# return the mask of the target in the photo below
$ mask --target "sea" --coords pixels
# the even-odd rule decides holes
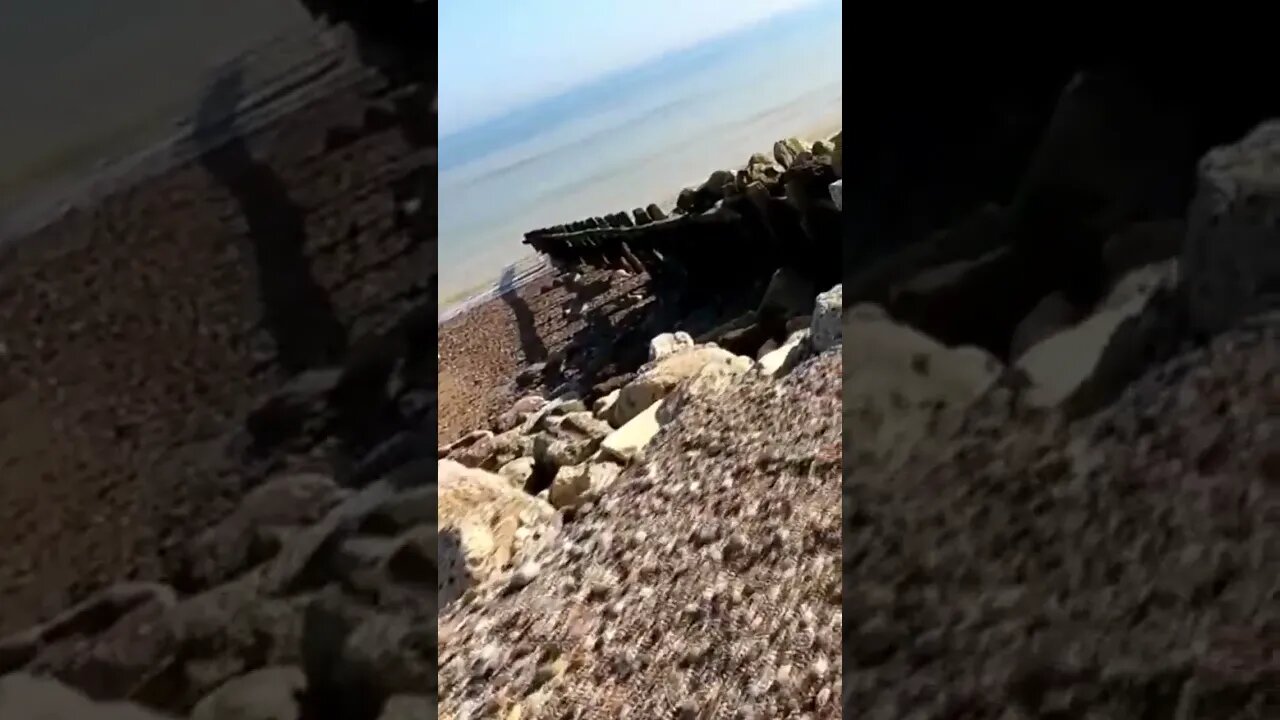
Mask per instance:
[[[537,274],[540,262],[522,242],[525,231],[656,203],[669,209],[682,187],[700,184],[713,170],[743,166],[753,152],[770,152],[774,141],[788,137],[823,139],[840,130],[842,98],[841,4],[823,2],[614,74],[439,139],[439,299],[442,318],[514,284],[512,279]]]

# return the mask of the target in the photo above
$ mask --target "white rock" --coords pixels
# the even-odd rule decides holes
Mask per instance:
[[[1170,260],[1135,271],[1121,281],[1093,315],[1071,328],[1050,337],[1031,348],[1016,364],[1032,382],[1027,397],[1034,404],[1061,408],[1070,417],[1079,417],[1093,411],[1112,398],[1143,369],[1153,347],[1173,341],[1172,303],[1178,279],[1178,260]]]
[[[609,421],[612,419],[612,409],[621,393],[621,389],[616,389],[608,394],[597,399],[593,404],[592,409],[596,417],[602,420]]]
[[[836,345],[841,344],[842,331],[841,327],[842,317],[842,285],[836,285],[831,289],[817,296],[810,328],[810,341],[815,351],[820,353]]]
[[[656,402],[638,414],[604,440],[600,446],[599,455],[605,459],[612,459],[625,464],[631,462],[639,451],[643,449],[659,431],[661,426],[656,418],[661,402]]]
[[[811,330],[805,329],[793,333],[783,345],[767,353],[760,358],[757,371],[766,376],[776,378],[784,375],[796,366],[807,355],[810,348],[809,338]]]
[[[723,392],[733,383],[734,379],[748,372],[755,364],[751,359],[743,356],[736,356],[727,362],[711,362],[703,366],[691,377],[681,382],[662,402],[656,417],[661,425],[670,424],[694,398],[713,396]]]
[[[616,427],[622,426],[654,403],[664,398],[682,382],[692,377],[706,365],[713,363],[731,364],[739,362],[735,354],[718,347],[708,345],[684,350],[663,358],[645,367],[638,376],[622,388],[612,410],[611,424]]]
[[[654,337],[649,344],[649,362],[657,361],[681,351],[694,348],[694,341],[687,332],[679,331],[674,333],[663,333]]]
[[[533,457],[521,457],[507,463],[498,470],[498,474],[505,478],[512,486],[521,489],[525,488],[529,480],[532,476],[535,462]]]
[[[560,525],[559,515],[550,505],[511,486],[508,480],[499,475],[469,468],[449,460],[440,460],[438,465],[437,508],[440,538],[439,551],[438,589],[442,606],[460,597],[470,586],[488,583],[511,564],[535,558],[557,535]],[[530,529],[530,533],[520,533],[521,528]]]
[[[923,440],[942,441],[957,428],[967,408],[994,383],[1004,366],[990,354],[972,347],[950,348],[910,327],[896,323],[875,306],[861,305],[851,308],[846,320],[843,353],[844,434],[846,447],[857,447],[860,455],[889,471],[900,465]]]
[[[548,499],[553,507],[562,510],[577,507],[594,498],[615,481],[621,472],[621,467],[611,462],[588,462],[582,464],[560,468],[551,485]]]

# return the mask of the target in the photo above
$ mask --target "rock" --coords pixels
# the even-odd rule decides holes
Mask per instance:
[[[1031,382],[1026,398],[1034,405],[1060,408],[1069,419],[1081,417],[1098,409],[1114,398],[1153,361],[1172,349],[1177,340],[1174,300],[1178,277],[1178,261],[1171,260],[1136,271],[1122,281],[1092,316],[1070,329],[1052,336],[1031,348],[1016,364]]]
[[[81,693],[53,679],[22,674],[11,674],[0,677],[0,718],[7,720],[168,720],[168,716],[158,714],[130,703],[120,702],[95,702]]]
[[[813,144],[810,151],[814,157],[830,157],[833,151],[833,147],[826,142],[821,140],[817,140]]]
[[[706,199],[702,202],[709,200],[711,204],[724,198],[726,193],[726,187],[731,187],[735,180],[733,173],[726,170],[716,170],[711,173],[708,178],[698,189],[698,193]]]
[[[185,599],[174,609],[169,618],[181,645],[171,654],[178,664],[172,671],[155,676],[160,686],[156,693],[166,699],[165,705],[189,707],[231,679],[265,665],[287,665],[295,662],[303,628],[303,613],[307,600],[305,595],[286,598],[272,597],[264,594],[264,567],[249,572],[233,581]]]
[[[1280,210],[1280,120],[1271,120],[1258,126],[1238,143],[1208,152],[1199,164],[1197,193],[1190,209],[1186,245],[1183,257],[1183,271],[1188,290],[1190,322],[1194,331],[1210,335],[1220,333],[1249,316],[1280,307],[1280,234],[1276,231]]]
[[[532,363],[521,370],[517,375],[516,382],[519,387],[529,387],[541,382],[547,373],[548,365],[547,361]]]
[[[538,410],[529,415],[519,430],[525,434],[531,434],[546,428],[549,419],[573,412],[587,411],[587,407],[573,392],[562,397],[551,400]]]
[[[621,467],[611,462],[589,462],[578,465],[560,468],[550,486],[549,499],[552,506],[560,510],[575,508],[597,497],[600,492],[614,482],[621,472]]]
[[[289,438],[300,432],[308,422],[324,414],[330,397],[337,388],[344,372],[341,368],[324,368],[304,372],[291,379],[278,391],[269,397],[248,415],[245,426],[256,443],[262,446],[272,446]]]
[[[842,293],[842,285],[836,285],[832,289],[818,295],[815,301],[814,310],[810,330],[810,342],[815,351],[820,353],[833,346],[841,343]]]
[[[519,399],[511,406],[511,411],[522,414],[535,412],[544,407],[548,403],[545,399],[537,395],[529,395]]]
[[[493,471],[510,461],[533,452],[533,439],[524,434],[519,427],[499,434],[483,438],[467,447],[449,454],[447,458],[470,467]]]
[[[756,352],[756,358],[757,362],[770,353],[778,349],[779,344],[771,338],[764,342]]]
[[[275,595],[292,594],[325,584],[329,575],[334,550],[375,512],[383,509],[397,495],[397,491],[389,482],[381,481],[371,485],[337,505],[319,522],[290,538],[281,549],[279,553],[265,568],[262,587],[266,593]]]
[[[553,469],[583,462],[593,454],[601,441],[613,430],[609,424],[597,419],[590,411],[580,411],[553,418],[548,422],[548,429],[534,436],[532,454],[536,463]]]
[[[843,189],[842,180],[838,180],[829,186],[830,194],[832,200],[838,209],[843,209]]]
[[[649,344],[649,361],[659,360],[682,350],[691,348],[695,345],[692,338],[687,332],[680,331],[673,333],[663,333],[654,337]]]
[[[996,382],[1004,368],[992,355],[971,347],[949,348],[912,328],[896,323],[878,306],[864,304],[852,307],[846,319],[843,353],[844,434],[846,447],[857,448],[859,459],[889,471],[901,466],[922,441],[941,443],[958,429],[967,409]]]
[[[775,378],[785,375],[809,354],[812,346],[809,342],[810,330],[805,329],[792,334],[783,345],[764,354],[758,362],[758,369],[761,374]]]
[[[653,222],[658,222],[666,219],[666,215],[658,205],[651,203],[645,208],[650,218]]]
[[[807,153],[804,143],[795,138],[789,138],[775,143],[773,149],[773,155],[778,164],[785,169],[790,169],[801,153]]]
[[[1015,361],[1022,356],[1032,347],[1047,338],[1070,327],[1082,319],[1081,314],[1061,293],[1054,292],[1042,299],[1021,323],[1015,328],[1007,357]]]
[[[647,366],[632,381],[622,388],[613,410],[612,425],[621,427],[645,409],[665,397],[680,383],[694,375],[706,365],[712,363],[730,364],[736,362],[738,356],[719,347],[703,346],[686,350],[664,358]]]
[[[811,308],[817,289],[809,278],[789,267],[783,267],[775,271],[766,288],[757,310],[757,315],[761,318],[788,318],[805,313]]]
[[[176,604],[176,594],[168,586],[150,583],[122,583],[104,590],[29,633],[27,637],[35,639],[36,653],[25,666],[32,673],[52,676],[96,697],[122,697],[141,683],[175,651],[177,637],[168,616]]]
[[[352,469],[349,477],[344,479],[343,484],[355,487],[363,487],[406,464],[425,459],[432,459],[431,450],[436,447],[425,431],[400,431],[376,446],[360,460]]]
[[[1180,219],[1165,220],[1134,223],[1112,235],[1103,247],[1103,262],[1107,276],[1108,287],[1112,287],[1130,273],[1140,268],[1180,256],[1185,239],[1187,227],[1186,222]]]
[[[393,696],[388,699],[378,720],[437,720],[437,698],[432,696],[403,694]]]
[[[1023,316],[1042,295],[1057,290],[1078,306],[1092,305],[1107,291],[1101,261],[1103,245],[1115,231],[1139,218],[1168,216],[1185,212],[1185,191],[1195,159],[1195,118],[1159,92],[1146,88],[1117,73],[1087,71],[1075,75],[1060,94],[1055,109],[1019,185],[1013,209],[1013,239],[1019,261],[1019,277],[1006,280],[1004,303]]]
[[[399,585],[409,586],[416,595],[420,595],[420,588],[430,588],[438,579],[438,553],[439,537],[438,526],[434,522],[413,527],[395,539],[392,550],[386,557],[384,570],[389,580]]]
[[[294,474],[274,477],[246,494],[232,514],[196,537],[189,552],[191,578],[204,587],[216,585],[243,571],[251,564],[268,561],[276,548],[273,538],[268,537],[273,528],[313,524],[318,521],[347,495],[330,477],[318,474]]]
[[[499,432],[505,432],[521,426],[530,415],[537,412],[547,405],[547,401],[538,395],[529,395],[520,399],[507,411],[497,418],[497,428]]]
[[[1013,306],[1009,293],[1009,273],[1016,272],[1013,253],[1008,247],[1000,247],[974,258],[955,260],[921,270],[906,280],[895,285],[891,290],[888,307],[894,317],[949,345],[975,344],[1002,355],[1008,350],[1014,327],[1032,310],[1035,298],[1022,311]]]
[[[362,608],[351,608],[332,592],[315,600],[307,606],[301,653],[308,691],[302,698],[302,717],[377,718],[390,696],[413,692],[434,692],[436,688],[435,667],[436,629],[429,616],[415,617],[403,614],[371,613]]]
[[[691,377],[680,383],[663,400],[656,416],[660,425],[666,425],[674,421],[687,404],[697,398],[709,397],[719,394],[731,385],[736,378],[744,374],[754,366],[754,362],[748,357],[737,356],[729,362],[711,362],[703,366]]]
[[[593,404],[592,409],[596,417],[607,422],[611,417],[612,409],[622,389],[618,388],[599,398]]]
[[[763,189],[778,182],[782,173],[782,168],[777,165],[773,159],[763,153],[756,153],[750,158],[739,179],[739,191],[748,192],[748,187],[753,183],[760,183]]]
[[[676,209],[684,214],[696,214],[698,204],[696,191],[691,188],[685,188],[679,193],[676,204]]]
[[[534,457],[521,457],[507,463],[498,469],[498,474],[505,478],[513,487],[523,489],[527,486],[534,473],[535,461]]]
[[[559,516],[549,504],[512,487],[505,478],[445,460],[439,462],[439,486],[438,511],[440,535],[438,593],[441,607],[455,600],[471,587],[484,585],[510,564],[534,558],[559,531]]]
[[[305,688],[306,679],[301,668],[290,666],[276,666],[263,668],[232,679],[201,700],[192,711],[190,720],[296,720],[299,715],[298,694]]]
[[[380,595],[387,583],[385,568],[388,560],[401,546],[399,539],[390,539],[385,537],[355,536],[346,538],[335,548],[330,566],[330,571],[334,580],[369,596]],[[417,543],[410,542],[404,544],[406,555],[411,561],[420,557],[415,551],[418,547]]]
[[[451,443],[439,447],[437,455],[439,459],[443,459],[459,451],[467,448],[483,440],[493,437],[493,432],[486,430],[475,430]]]
[[[601,444],[599,453],[601,458],[615,460],[625,465],[633,461],[658,432],[661,427],[657,419],[657,415],[661,401],[659,401],[640,412],[607,437]]]
[[[436,652],[435,627],[418,628],[405,616],[378,613],[364,617],[348,638],[343,659],[338,671],[339,678],[344,674],[356,675],[367,672],[373,677],[378,679],[382,689],[387,695],[434,689],[436,682],[433,658]]]
[[[832,144],[833,148],[831,158],[833,167],[836,173],[837,177],[842,177],[842,132],[838,132],[832,139]]]

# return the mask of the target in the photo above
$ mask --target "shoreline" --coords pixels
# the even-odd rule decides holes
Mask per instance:
[[[438,316],[438,325],[442,325],[478,307],[488,301],[502,297],[554,272],[554,268],[535,252],[530,253],[507,265],[499,273],[498,278],[483,283],[470,290],[459,291],[452,297],[466,296],[456,301],[448,299],[441,301]],[[787,136],[799,139],[810,145],[814,140],[826,140],[842,130],[842,120],[834,119],[800,133]],[[681,189],[672,193],[665,193],[662,198],[652,202],[670,217],[675,208]],[[522,264],[534,266],[517,275],[512,285],[506,288],[501,287],[500,275],[508,269],[517,267]],[[734,173],[747,167],[748,163],[744,162],[726,169]],[[768,149],[757,152],[772,154],[772,144]],[[696,187],[701,181],[691,183],[688,187]]]
[[[152,142],[136,144],[103,157],[87,159],[29,182],[30,187],[0,198],[0,244],[15,242],[40,231],[74,210],[92,207],[109,195],[179,167],[236,136],[247,137],[313,101],[360,82],[370,75],[344,49],[344,40],[329,28],[318,28],[282,33],[263,45],[244,52],[212,69],[187,113],[169,109],[158,117],[139,121],[143,126],[176,128]],[[236,67],[256,83],[250,84],[236,110],[233,126],[214,137],[196,139],[193,135],[191,118],[198,107],[201,96],[223,71]]]
[[[488,302],[517,292],[538,280],[553,274],[556,270],[550,263],[536,254],[508,265],[504,270],[516,268],[522,264],[528,266],[522,271],[517,269],[511,283],[504,287],[500,278],[480,286],[484,289],[463,291],[458,295],[466,295],[462,299],[452,302],[447,300],[440,303],[438,314],[438,325],[443,325]]]

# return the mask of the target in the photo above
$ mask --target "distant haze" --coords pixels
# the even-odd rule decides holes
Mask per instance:
[[[806,5],[838,4],[838,0],[609,0],[591,3],[580,0],[441,0],[439,14],[439,131],[446,135],[535,100],[553,95],[604,75],[657,58],[673,50],[690,47]]]

